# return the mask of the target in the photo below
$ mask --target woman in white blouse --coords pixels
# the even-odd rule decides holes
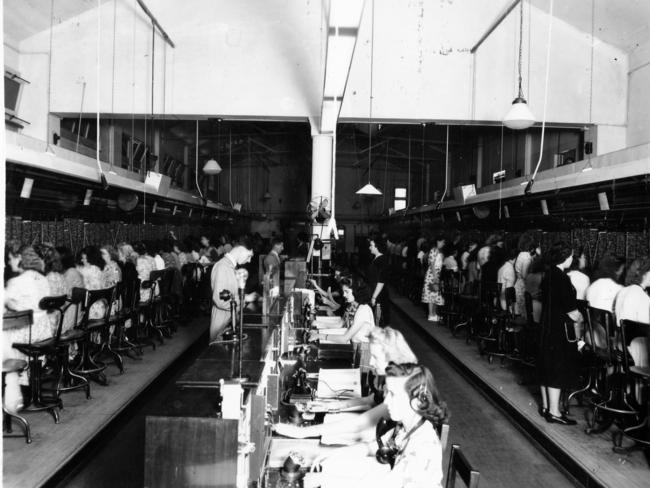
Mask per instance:
[[[574,255],[571,267],[567,274],[570,279],[572,284],[576,290],[576,298],[579,300],[585,300],[587,288],[590,286],[590,279],[587,273],[586,275],[587,263],[587,259],[586,254],[582,248]]]
[[[587,289],[586,294],[586,298],[590,306],[596,308],[613,312],[613,308],[614,300],[619,291],[623,288],[618,282],[623,271],[624,265],[624,261],[612,255],[604,255],[600,262],[594,276],[594,281]]]
[[[307,474],[304,480],[304,487],[348,487],[371,486],[375,488],[440,488],[442,484],[442,446],[434,427],[446,421],[448,414],[446,404],[440,399],[433,376],[426,367],[414,364],[391,364],[386,368],[386,393],[384,401],[391,419],[398,424],[382,437],[382,443],[392,448],[395,455],[390,466],[382,466],[375,459],[378,447],[378,442],[361,443],[331,451],[323,463],[323,457],[317,458],[314,464],[322,465],[324,472]],[[342,462],[347,466],[356,466],[353,470],[341,470]]]
[[[348,278],[341,279],[341,287],[344,298],[350,307],[358,305],[355,313],[351,327],[348,328],[344,334],[327,334],[327,329],[322,332],[312,332],[310,336],[310,341],[323,340],[336,343],[344,344],[350,342],[358,344],[357,350],[360,355],[360,365],[368,367],[370,358],[369,347],[369,337],[375,326],[374,316],[370,304],[370,292],[365,282],[358,278],[353,280]]]
[[[591,307],[612,312],[613,312],[614,301],[616,296],[623,287],[618,282],[624,266],[624,262],[620,259],[612,255],[605,255],[601,260],[594,274],[595,281],[587,288],[586,295],[586,299]],[[592,324],[595,342],[597,347],[606,347],[606,332],[602,325],[598,324]]]
[[[516,299],[515,306],[515,314],[525,316],[525,280],[530,268],[534,255],[538,254],[539,247],[537,242],[532,234],[526,232],[519,238],[517,246],[519,251],[514,262],[515,282],[514,286]]]
[[[617,295],[615,300],[614,309],[618,325],[621,320],[630,320],[638,322],[650,324],[650,297],[646,291],[650,286],[650,258],[646,257],[639,259],[635,259],[631,264],[626,275],[625,284],[625,288],[621,289]],[[647,338],[638,337],[632,340],[629,350],[634,360],[635,365],[640,366],[648,366],[647,343]]]

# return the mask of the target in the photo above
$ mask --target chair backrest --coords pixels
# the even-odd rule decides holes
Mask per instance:
[[[437,425],[436,425],[435,429],[437,433],[441,444],[443,455],[446,450],[448,443],[450,426],[446,423],[442,423]]]
[[[617,329],[615,325],[615,320],[613,315],[610,311],[588,306],[587,309],[587,316],[585,322],[588,336],[595,351],[599,349],[605,352],[609,361],[615,363],[613,343],[615,344]],[[604,340],[605,344],[601,346],[600,343]]]
[[[32,326],[33,322],[33,310],[24,310],[26,311],[8,312],[3,313],[3,330],[15,329]]]
[[[54,336],[55,342],[59,341],[62,332],[62,328],[64,319],[67,300],[67,295],[63,295],[59,296],[50,296],[42,298],[39,303],[39,309],[45,310],[49,313],[59,312],[58,318],[57,329]]]
[[[493,310],[496,308],[500,308],[499,302],[502,284],[497,282],[482,282],[480,287],[481,299],[481,305],[486,308]]]
[[[94,290],[90,290],[79,288],[73,288],[71,301],[74,303],[79,303],[83,309],[83,313],[80,326],[83,328],[85,323],[90,319],[90,312],[94,303],[104,302],[105,308],[103,319],[108,323],[110,316],[112,307],[116,291],[114,286],[109,288]]]
[[[624,372],[629,373],[630,369],[630,366],[634,365],[632,358],[627,349],[635,338],[641,337],[646,339],[650,337],[650,324],[623,319],[620,322],[621,338],[624,351],[620,351],[621,353]]]
[[[157,284],[158,283],[156,280],[148,279],[150,280],[145,280],[140,283],[140,288],[143,290],[150,290],[149,297],[147,300],[143,300],[143,304],[144,303],[152,304],[155,297]]]
[[[454,488],[456,484],[456,478],[459,476],[467,488],[478,488],[480,473],[474,469],[466,458],[459,445],[453,444],[451,450],[449,465],[445,487],[448,488]]]

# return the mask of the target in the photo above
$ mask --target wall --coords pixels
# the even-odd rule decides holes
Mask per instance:
[[[628,76],[629,87],[628,120],[626,143],[628,147],[648,142],[650,142],[650,98],[648,95],[648,86],[650,86],[650,39],[643,44],[635,48],[630,55],[630,72]]]
[[[166,47],[160,38],[156,38],[154,81],[154,111],[161,114],[289,118],[302,119],[319,114],[322,83],[321,2],[194,0],[192,13],[178,14],[178,1],[156,0],[149,5],[178,47]],[[496,2],[395,2],[376,0],[373,69],[373,118],[395,119],[500,120],[514,95],[514,19],[513,14],[491,35],[476,56],[476,88],[473,92],[471,45],[499,10]],[[151,28],[141,12],[129,2],[118,2],[116,12],[117,26],[114,30],[112,2],[101,7],[100,112],[122,114],[151,113]],[[96,78],[97,16],[94,10],[54,26],[51,105],[54,112],[73,114],[79,111],[82,87],[86,82],[85,113],[96,111]],[[558,122],[585,123],[588,118],[588,36],[557,20],[554,27],[553,61],[548,119]],[[597,49],[594,82],[594,121],[611,124],[625,123],[627,57],[616,50],[602,43]],[[363,17],[341,116],[352,120],[368,118],[370,77],[370,17],[368,3]],[[541,114],[546,30],[545,16],[532,9],[530,72],[526,93],[535,112]],[[48,67],[32,55],[21,58],[21,69],[36,82],[32,91],[44,90]],[[21,51],[48,51],[48,31],[21,42]],[[35,99],[32,104],[42,115],[47,109],[43,99]],[[567,44],[572,46],[570,57],[565,56]],[[464,29],[452,29],[462,21]],[[39,125],[32,133],[42,133]]]
[[[591,35],[578,30],[557,18],[553,20],[549,74],[546,120],[559,123],[589,123],[590,91]],[[501,120],[516,94],[518,31],[518,15],[513,11],[476,52],[476,87],[475,118],[479,120]],[[594,48],[592,107],[591,122],[598,124],[625,125],[626,119],[628,58],[624,52],[599,41]],[[523,72],[523,90],[532,112],[538,120],[542,119],[544,108],[548,22],[548,14],[531,6],[529,23],[525,20],[524,29]],[[510,88],[503,91],[502,86]]]

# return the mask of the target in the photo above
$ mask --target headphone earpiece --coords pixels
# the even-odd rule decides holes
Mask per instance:
[[[431,396],[425,383],[420,383],[420,385],[413,389],[411,395],[411,401],[410,403],[411,407],[415,412],[420,413],[426,412],[429,408],[431,404]]]

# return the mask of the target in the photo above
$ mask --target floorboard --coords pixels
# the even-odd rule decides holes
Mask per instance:
[[[42,412],[25,414],[31,426],[33,439],[32,444],[26,444],[23,438],[5,438],[3,444],[3,486],[7,488],[39,487],[45,485],[52,476],[78,453],[114,419],[170,365],[182,355],[209,328],[208,318],[202,317],[179,328],[173,339],[166,339],[164,345],[157,345],[155,352],[148,346],[141,361],[125,358],[125,374],[120,374],[114,366],[109,366],[106,371],[109,381],[108,387],[92,384],[92,399],[86,400],[84,391],[78,390],[63,395],[64,409],[60,413],[61,421],[57,426],[50,415]]]

